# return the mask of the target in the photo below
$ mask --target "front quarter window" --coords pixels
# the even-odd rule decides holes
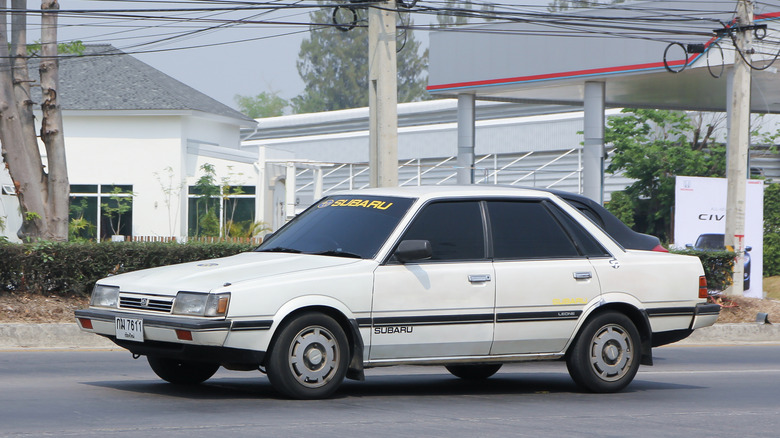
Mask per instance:
[[[255,250],[261,252],[284,252],[360,258],[373,258],[414,202],[412,198],[347,195],[328,197],[313,205],[286,225]]]

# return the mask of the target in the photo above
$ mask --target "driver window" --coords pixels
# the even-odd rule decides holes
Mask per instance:
[[[464,260],[478,260],[485,259],[485,241],[483,227],[481,207],[477,201],[467,202],[443,202],[430,204],[423,208],[403,237],[404,240],[430,240],[433,254],[430,260],[439,261]]]

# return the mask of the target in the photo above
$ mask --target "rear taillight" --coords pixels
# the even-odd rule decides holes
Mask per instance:
[[[706,277],[702,275],[702,276],[699,277],[699,298],[708,298],[709,294],[708,295],[708,290]]]
[[[652,249],[652,251],[665,252],[670,252],[666,248],[659,244]]]
[[[93,329],[93,326],[91,320],[87,318],[78,318],[78,320],[83,328],[86,329]]]

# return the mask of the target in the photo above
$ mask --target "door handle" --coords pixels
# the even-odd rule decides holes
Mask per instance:
[[[491,281],[491,277],[490,274],[483,274],[479,275],[468,275],[468,278],[469,282],[475,283],[480,282],[487,282]]]
[[[574,272],[573,275],[574,279],[579,280],[591,279],[592,277],[592,273],[590,272]]]

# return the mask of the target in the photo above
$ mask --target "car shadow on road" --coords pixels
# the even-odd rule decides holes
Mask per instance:
[[[538,394],[577,393],[587,396],[599,396],[599,394],[590,394],[580,389],[566,373],[500,373],[486,380],[474,381],[464,380],[444,373],[417,373],[370,376],[363,382],[346,380],[332,398],[339,399],[356,397],[453,396],[528,395]],[[88,385],[126,392],[192,399],[226,400],[233,399],[281,399],[280,395],[273,389],[265,376],[259,375],[249,378],[216,377],[200,385],[175,385],[160,381],[141,380],[137,381],[114,381],[82,382]],[[697,389],[697,386],[666,383],[638,378],[621,393],[626,393],[681,389]]]

